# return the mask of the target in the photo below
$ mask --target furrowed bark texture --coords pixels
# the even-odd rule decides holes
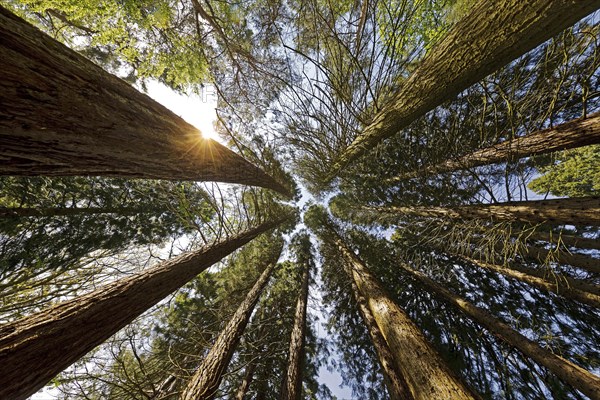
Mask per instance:
[[[520,201],[490,204],[478,204],[448,207],[422,206],[406,206],[402,207],[392,206],[369,206],[362,208],[367,211],[391,214],[403,214],[426,217],[457,219],[486,219],[535,223],[567,224],[593,226],[600,226],[600,197],[584,197],[580,198],[571,198],[530,201]]]
[[[578,301],[600,309],[600,287],[596,285],[591,284],[567,277],[554,274],[545,274],[543,271],[511,264],[510,268],[500,265],[488,263],[484,261],[464,256],[458,256],[476,266],[501,274],[507,277],[519,280],[537,288],[543,291],[554,293],[568,299]]]
[[[302,367],[304,363],[304,349],[305,341],[306,321],[307,305],[309,290],[310,265],[305,262],[302,278],[302,284],[300,292],[297,299],[294,322],[290,340],[288,364],[280,398],[283,400],[300,400],[302,389]]]
[[[400,264],[401,268],[423,283],[432,291],[459,309],[479,324],[509,345],[516,348],[525,355],[555,374],[561,380],[595,400],[600,399],[600,377],[599,377],[542,347],[519,333],[506,324],[497,319],[491,314],[485,310],[475,306],[464,299],[447,290],[422,273],[411,268],[404,264]]]
[[[23,400],[43,386],[57,374],[115,333],[152,306],[209,267],[262,233],[277,226],[282,220],[266,223],[226,240],[206,247],[200,250],[182,255],[156,265],[148,270],[105,286],[91,293],[63,303],[44,311],[0,327],[0,399]]]
[[[359,307],[359,312],[367,328],[384,374],[384,380],[391,400],[412,400],[413,398],[407,383],[401,371],[397,371],[393,354],[381,332],[373,315],[369,309],[365,297],[361,295],[353,278],[352,272],[348,267],[347,272],[351,280],[352,291]]]
[[[332,178],[353,161],[381,141],[395,134],[426,113],[511,61],[544,42],[600,7],[600,3],[595,0],[482,0],[475,5],[470,13],[457,23],[444,39],[439,43],[401,87],[393,100],[374,119],[341,155],[332,168],[330,174]]]
[[[56,176],[89,175],[199,181],[216,181],[260,186],[272,189],[289,196],[291,192],[261,170],[227,148],[212,140],[202,138],[199,131],[169,110],[120,79],[108,73],[82,56],[0,7],[0,69],[2,76],[0,83],[0,175],[39,175]]]
[[[275,262],[271,262],[265,269],[246,296],[227,325],[221,332],[211,349],[188,384],[181,397],[182,400],[208,400],[214,398],[221,382],[223,375],[226,371],[231,358],[244,331],[255,306],[275,267]]]
[[[576,148],[600,143],[600,112],[586,118],[573,121],[554,127],[478,150],[454,160],[447,160],[437,165],[426,167],[421,170],[397,176],[391,181],[399,181],[420,176],[427,176],[439,173],[471,168],[490,164],[517,160],[524,157],[545,154],[557,151]]]
[[[331,230],[332,238],[342,254],[347,261],[352,272],[352,277],[360,293],[365,297],[369,311],[371,312],[394,357],[395,367],[402,375],[406,381],[413,398],[417,400],[444,399],[472,399],[476,398],[448,368],[426,339],[418,328],[401,308],[393,302],[364,264],[345,244],[339,235]]]

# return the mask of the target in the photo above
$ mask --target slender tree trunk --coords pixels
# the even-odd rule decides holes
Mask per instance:
[[[53,207],[27,208],[10,208],[0,207],[0,218],[21,217],[44,217],[63,216],[82,215],[105,214],[111,214],[129,215],[153,212],[152,210],[136,207]]]
[[[232,356],[243,333],[254,308],[275,267],[275,262],[271,262],[265,269],[236,311],[234,315],[220,334],[206,357],[201,364],[184,391],[181,398],[183,400],[208,400],[214,398],[221,382],[223,375],[226,371]]]
[[[438,284],[422,273],[414,270],[401,262],[401,268],[420,281],[428,288],[451,304],[455,306],[479,324],[509,345],[516,348],[525,355],[555,374],[561,380],[595,400],[600,399],[600,377],[599,377],[542,347],[519,333],[506,324],[497,319],[491,314],[485,310],[475,306],[459,296],[452,293]]]
[[[448,368],[417,327],[400,307],[394,303],[363,263],[345,244],[341,238],[332,229],[330,230],[332,239],[348,263],[358,290],[365,298],[369,310],[372,314],[393,355],[396,369],[400,371],[410,389],[412,397],[417,400],[444,399],[471,399],[476,398]]]
[[[591,284],[567,277],[558,275],[548,276],[542,271],[512,264],[510,268],[503,266],[464,256],[458,256],[470,263],[480,267],[503,275],[507,277],[517,279],[544,291],[554,293],[568,299],[578,301],[600,309],[600,287],[596,285]]]
[[[244,377],[240,386],[237,391],[235,396],[235,400],[244,400],[252,382],[254,377],[254,374],[256,370],[257,364],[256,360],[252,360],[246,367]]]
[[[309,291],[310,263],[304,263],[303,268],[304,268],[302,278],[301,289],[297,299],[294,322],[291,335],[289,350],[289,357],[287,369],[283,384],[282,391],[280,398],[283,400],[300,400],[302,389],[302,368],[304,364],[304,350],[305,340],[306,322],[307,304]]]
[[[397,370],[393,354],[381,332],[373,315],[369,309],[365,297],[361,295],[355,282],[351,270],[347,267],[347,272],[351,280],[352,290],[358,306],[361,315],[369,333],[383,371],[385,383],[391,400],[412,400],[413,398],[407,383],[401,371]]]
[[[202,138],[200,131],[166,108],[122,81],[6,10],[0,7],[0,68],[2,75],[0,82],[0,175],[38,175],[57,176],[90,175],[160,179],[206,181],[217,181],[261,186],[289,195],[290,191],[240,156],[213,140]]]
[[[534,246],[526,246],[524,254],[525,258],[529,258],[540,262],[555,261],[561,264],[567,264],[582,269],[591,273],[600,274],[600,260],[586,255],[574,253],[570,253],[560,250],[556,251],[552,251]]]
[[[515,235],[522,235],[525,239],[541,241],[547,242],[554,245],[563,244],[567,246],[575,247],[583,249],[595,249],[600,250],[600,239],[596,239],[586,238],[570,235],[555,232],[543,231],[538,231],[532,232],[532,233],[520,231],[521,232],[515,232]]]
[[[166,261],[136,275],[116,281],[84,296],[65,302],[46,310],[0,327],[0,398],[15,400],[24,399],[36,392],[57,374],[115,333],[166,296],[182,286],[210,266],[262,233],[279,225],[284,219],[268,222],[226,240]]]
[[[421,170],[400,175],[390,180],[394,182],[419,176],[425,176],[491,164],[515,160],[525,157],[544,154],[567,149],[571,149],[600,143],[600,113],[596,113],[588,118],[575,120],[555,127],[540,131],[478,150],[454,160],[450,159],[439,164],[426,167]]]
[[[392,214],[403,214],[416,216],[455,219],[486,219],[532,223],[547,223],[555,225],[564,224],[591,226],[600,226],[600,197],[584,197],[580,198],[570,198],[546,200],[508,202],[492,204],[477,204],[447,207],[423,206],[405,206],[401,207],[395,206],[368,206],[361,208],[365,211]]]
[[[339,156],[331,170],[331,178],[336,175],[354,160],[383,140],[396,134],[418,118],[496,70],[557,34],[600,7],[600,2],[593,0],[557,0],[553,1],[543,0],[481,0],[472,8],[471,12],[455,25],[447,35],[428,55],[418,68],[404,83],[389,105],[383,109],[344,152]]]

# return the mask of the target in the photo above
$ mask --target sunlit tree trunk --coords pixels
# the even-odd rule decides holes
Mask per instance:
[[[570,198],[546,200],[508,202],[491,204],[477,204],[448,207],[424,206],[368,206],[362,207],[362,211],[391,214],[400,214],[424,217],[446,218],[453,219],[488,219],[502,221],[514,221],[530,223],[566,224],[600,226],[600,197],[583,197],[581,198]]]
[[[522,235],[523,238],[530,240],[544,241],[554,245],[562,244],[566,246],[570,246],[585,249],[595,249],[600,250],[600,239],[585,238],[561,233],[538,230],[532,233],[528,232],[515,232],[515,234]]]
[[[471,12],[455,25],[447,35],[432,50],[417,69],[402,85],[393,99],[374,119],[339,157],[329,173],[333,177],[354,160],[383,140],[396,134],[420,117],[491,73],[552,37],[600,7],[600,2],[592,0],[558,0],[554,1],[542,0],[480,0],[472,7]]]
[[[349,268],[359,292],[365,297],[366,303],[393,355],[396,370],[402,374],[409,388],[413,398],[419,400],[442,399],[471,399],[476,398],[448,368],[417,327],[403,310],[393,302],[385,291],[360,259],[348,248],[339,235],[330,228],[331,238],[349,264]]]
[[[0,69],[2,73],[0,84],[0,175],[36,175],[57,176],[90,175],[200,181],[217,181],[262,186],[288,195],[289,191],[261,170],[225,147],[210,139],[202,138],[199,131],[169,110],[124,82],[6,10],[0,7]]]
[[[181,400],[208,400],[214,398],[221,382],[223,375],[226,371],[231,358],[244,331],[255,306],[275,267],[276,263],[272,262],[267,266],[225,327],[221,332],[208,354],[202,362],[181,396]]]
[[[309,290],[310,265],[304,262],[303,269],[301,288],[296,304],[295,317],[290,340],[288,364],[283,384],[281,396],[281,400],[299,400],[302,392],[302,368],[304,364],[304,353],[307,305]]]
[[[256,361],[252,360],[246,367],[243,379],[235,395],[235,400],[243,400],[245,399],[251,384],[253,380],[257,365]]]
[[[547,369],[553,373],[560,379],[593,399],[600,399],[600,377],[599,377],[542,347],[513,329],[508,325],[497,319],[491,314],[485,310],[475,306],[461,297],[454,294],[441,286],[422,273],[411,268],[404,263],[400,263],[400,267],[410,275],[424,284],[428,289],[459,309],[491,333]]]
[[[567,149],[571,149],[585,146],[600,143],[600,113],[596,113],[588,118],[575,120],[558,126],[537,132],[481,149],[453,160],[447,160],[439,164],[426,167],[418,171],[400,175],[390,181],[399,181],[419,176],[425,176],[485,165],[515,160],[525,157],[544,154]]]
[[[355,282],[352,277],[352,271],[347,268],[347,272],[352,280],[351,283],[353,293],[358,305],[361,316],[366,326],[377,354],[378,359],[383,371],[385,384],[389,395],[392,400],[409,400],[413,398],[407,383],[402,374],[402,372],[397,369],[393,354],[381,332],[374,317],[368,307],[365,297],[361,295]]]
[[[209,267],[262,233],[279,225],[284,219],[268,222],[218,243],[209,245],[197,251],[184,254],[150,268],[133,276],[116,281],[86,295],[64,302],[46,310],[0,327],[0,398],[15,400],[24,399],[33,394],[60,372],[129,323],[138,316]]]
[[[544,273],[544,271],[526,267],[513,263],[508,267],[503,266],[464,256],[459,256],[470,263],[482,268],[501,274],[507,277],[517,279],[544,291],[554,293],[568,299],[575,300],[596,307],[600,308],[600,286],[595,285],[561,275]]]

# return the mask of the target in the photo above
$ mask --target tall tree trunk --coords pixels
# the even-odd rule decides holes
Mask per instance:
[[[248,391],[253,380],[255,371],[256,371],[257,364],[256,360],[252,360],[246,367],[243,380],[237,391],[235,395],[235,400],[244,400]]]
[[[547,242],[554,245],[562,244],[583,249],[595,249],[600,250],[600,239],[587,238],[555,232],[537,230],[533,233],[520,231],[515,232],[515,235],[519,235],[529,240],[534,240]]]
[[[181,397],[182,400],[208,400],[214,398],[225,372],[257,302],[275,267],[276,260],[267,266],[261,275],[238,308],[233,316],[219,335],[216,341],[209,352],[188,384]]]
[[[546,200],[508,202],[492,204],[477,204],[448,207],[424,206],[367,206],[360,208],[364,211],[391,214],[403,214],[416,216],[455,219],[488,219],[531,223],[568,224],[590,226],[600,226],[600,197],[583,197],[581,198],[570,198]]]
[[[545,154],[557,151],[576,148],[600,143],[600,113],[596,113],[588,118],[575,120],[558,126],[540,131],[472,152],[457,159],[450,159],[436,165],[429,166],[417,171],[400,175],[390,180],[394,182],[419,176],[425,176],[485,165],[515,160],[528,156]]]
[[[480,267],[503,275],[507,277],[516,279],[531,285],[546,292],[551,292],[566,298],[584,303],[594,307],[600,308],[600,286],[594,285],[575,279],[558,275],[548,276],[542,271],[517,265],[516,263],[511,264],[510,268],[500,265],[488,263],[484,261],[465,256],[457,256],[470,263]]]
[[[456,295],[439,285],[424,274],[411,268],[407,264],[401,263],[401,268],[421,282],[429,289],[451,304],[455,306],[479,324],[509,345],[516,348],[525,355],[555,374],[561,380],[595,400],[600,399],[600,377],[599,377],[542,347],[519,333],[506,324],[497,319],[491,314],[485,310],[475,306],[464,299]]]
[[[365,297],[361,295],[355,282],[351,270],[347,267],[347,272],[351,280],[352,290],[362,318],[366,326],[377,354],[379,361],[383,371],[385,384],[389,395],[392,400],[412,400],[413,397],[406,381],[401,371],[397,370],[397,368],[393,354],[381,332],[373,315],[369,309]]]
[[[21,217],[43,217],[64,216],[81,215],[104,214],[112,214],[129,215],[154,212],[146,208],[136,207],[51,207],[29,208],[12,208],[0,207],[0,218]]]
[[[396,370],[400,371],[406,382],[414,399],[419,400],[442,399],[471,399],[476,398],[448,368],[417,327],[400,307],[392,301],[386,292],[360,259],[345,244],[341,237],[330,227],[331,236],[333,241],[349,264],[353,279],[360,293],[365,297],[368,308],[375,320],[393,355]]]
[[[3,75],[0,84],[0,175],[39,175],[56,176],[89,175],[161,179],[227,182],[261,186],[272,189],[289,196],[291,192],[265,173],[232,151],[212,140],[201,137],[201,132],[166,108],[122,81],[6,10],[0,7],[0,69]]]
[[[93,292],[14,322],[0,326],[0,398],[15,400],[24,399],[33,394],[57,374],[115,333],[152,306],[209,267],[262,233],[279,225],[284,219],[268,222],[228,239],[193,252],[187,253],[156,265],[148,270],[109,284]]]
[[[574,253],[569,253],[561,250],[553,251],[534,246],[526,246],[523,255],[527,258],[542,262],[551,261],[555,261],[561,264],[567,264],[582,269],[591,273],[600,274],[600,260],[586,255]]]
[[[343,153],[339,156],[331,170],[331,177],[336,175],[354,160],[383,140],[396,134],[415,120],[501,67],[552,37],[600,7],[600,2],[593,0],[557,0],[553,1],[543,0],[481,0],[472,8],[471,12],[455,25],[452,29],[428,55],[417,69],[404,83],[388,106],[384,108]]]
[[[302,368],[304,364],[304,349],[305,341],[306,321],[307,305],[309,290],[310,265],[308,262],[303,264],[303,271],[301,289],[297,299],[294,322],[290,340],[288,364],[280,398],[283,400],[299,400],[302,392]]]

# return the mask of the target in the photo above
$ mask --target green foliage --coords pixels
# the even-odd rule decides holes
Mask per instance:
[[[551,165],[539,168],[542,176],[536,178],[529,183],[528,187],[535,192],[539,194],[544,194],[549,193],[555,196],[561,197],[565,196],[570,197],[596,196],[600,194],[600,145],[594,145],[577,149],[564,151],[556,157],[556,161]]]

